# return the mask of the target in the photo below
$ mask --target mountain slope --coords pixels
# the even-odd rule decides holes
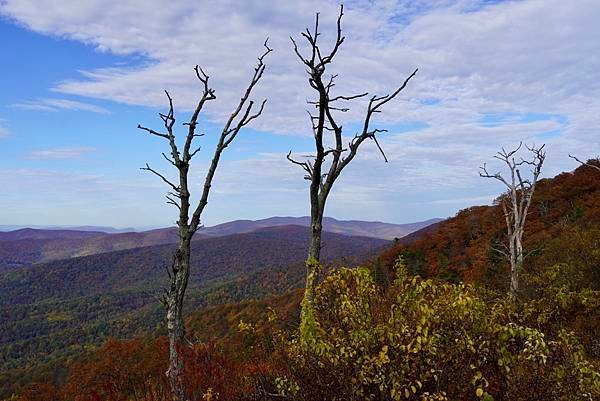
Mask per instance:
[[[177,241],[177,232],[175,228],[164,228],[140,232],[110,233],[99,231],[89,231],[83,226],[84,230],[48,229],[36,229],[28,228],[7,232],[0,232],[0,270],[57,260],[154,245],[173,243]],[[400,225],[377,222],[351,221],[341,221],[325,217],[323,230],[346,235],[391,239],[403,236],[440,220],[434,219],[422,222]],[[275,217],[256,221],[238,220],[211,227],[201,229],[196,238],[220,236],[251,232],[269,227],[278,227],[290,225],[299,225],[307,227],[309,223],[309,217]]]
[[[102,236],[106,236],[106,233],[98,231],[83,231],[62,229],[58,230],[39,229],[29,228],[23,228],[12,231],[4,232],[0,232],[0,241],[14,241],[26,239],[75,239],[88,238]]]
[[[0,273],[0,352],[5,367],[25,365],[79,352],[77,348],[98,344],[108,336],[126,336],[155,329],[163,318],[157,299],[167,281],[165,267],[169,265],[173,251],[173,245],[158,245],[56,261],[25,267],[19,267]],[[192,244],[192,272],[188,295],[189,307],[227,302],[235,302],[283,292],[302,284],[308,238],[305,227],[283,226],[242,234],[198,240]],[[345,236],[331,233],[323,233],[323,256],[325,261],[352,264],[366,260],[389,242],[381,239]]]
[[[176,228],[167,228],[141,232],[135,232],[112,234],[94,232],[59,230],[41,230],[27,229],[4,233],[0,233],[0,271],[4,268],[11,268],[38,263],[121,250],[154,245],[173,243],[177,240]]]
[[[88,225],[80,226],[58,226],[36,225],[0,225],[0,232],[7,232],[16,231],[24,229],[30,229],[46,231],[61,231],[59,230],[68,231],[89,232],[109,234],[133,232],[146,231],[133,228],[134,227],[118,228],[106,226],[92,226]]]
[[[600,249],[600,172],[584,166],[571,173],[563,173],[551,179],[544,179],[539,182],[527,218],[524,240],[525,252],[529,254],[526,260],[525,269],[531,271],[560,263],[575,264],[600,286],[600,256],[590,250]],[[500,206],[476,206],[460,211],[456,216],[405,237],[381,255],[380,259],[390,268],[399,254],[404,256],[414,274],[471,282],[483,281],[501,289],[507,282],[506,264],[499,252],[491,250],[501,246],[505,236],[505,222]]]
[[[420,222],[405,224],[395,224],[379,222],[373,222],[354,220],[343,221],[329,217],[325,217],[323,221],[324,230],[330,232],[348,235],[372,237],[391,240],[395,238],[399,238],[427,226],[441,221],[441,219],[431,219]],[[310,223],[310,219],[307,215],[302,217],[275,217],[259,220],[238,220],[211,227],[204,228],[201,232],[206,235],[226,235],[236,233],[249,232],[266,227],[272,227],[290,225],[298,225],[308,227]]]

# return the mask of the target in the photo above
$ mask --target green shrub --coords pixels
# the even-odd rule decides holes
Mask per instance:
[[[574,334],[564,329],[548,332],[542,331],[543,325],[528,325],[531,315],[542,316],[544,308],[555,306],[538,302],[515,307],[505,300],[484,301],[473,287],[409,276],[405,265],[400,259],[396,265],[396,279],[385,292],[380,291],[370,271],[365,268],[335,270],[316,288],[314,309],[316,326],[314,341],[307,343],[294,338],[286,344],[289,374],[278,381],[280,392],[290,398],[306,401],[345,400],[552,400],[590,400],[600,398],[600,375]]]

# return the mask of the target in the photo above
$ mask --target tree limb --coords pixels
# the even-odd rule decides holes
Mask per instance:
[[[247,87],[237,106],[230,115],[223,128],[210,165],[206,175],[200,200],[194,211],[189,225],[191,232],[195,232],[200,226],[200,218],[203,211],[208,202],[208,198],[213,178],[217,168],[222,152],[235,138],[241,129],[262,114],[267,99],[263,100],[258,111],[252,114],[254,102],[250,101],[247,106],[243,115],[236,125],[232,129],[232,124],[246,104],[255,86],[261,79],[266,68],[264,62],[265,57],[274,50],[268,46],[268,37],[263,44],[265,51],[258,57],[258,61],[253,74]]]
[[[146,163],[146,166],[139,169],[149,171],[154,174],[160,178],[167,184],[173,188],[176,192],[179,192],[179,187],[178,187],[166,178],[165,176],[153,169]]]
[[[587,166],[597,170],[600,171],[600,166],[590,163],[590,161],[585,162],[570,154],[569,153],[569,157],[573,159],[583,166]],[[595,162],[600,162],[600,157],[596,157],[595,159],[591,159],[597,161]]]

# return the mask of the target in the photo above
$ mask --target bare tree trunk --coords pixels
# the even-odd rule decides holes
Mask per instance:
[[[168,141],[170,148],[170,157],[163,153],[164,158],[177,169],[179,182],[175,184],[147,164],[142,170],[147,170],[156,175],[172,189],[167,195],[168,203],[177,207],[179,214],[177,222],[179,230],[179,238],[171,268],[167,270],[171,285],[166,289],[162,301],[166,310],[166,319],[169,342],[169,366],[166,373],[174,401],[186,401],[186,395],[184,379],[184,367],[185,335],[183,313],[184,300],[190,274],[191,241],[195,233],[201,226],[201,216],[207,204],[211,185],[222,153],[236,137],[240,130],[262,114],[266,100],[262,102],[258,110],[254,112],[254,101],[248,100],[253,89],[262,77],[265,69],[264,58],[272,51],[265,40],[264,46],[266,50],[259,58],[250,82],[239,102],[223,127],[208,170],[206,174],[200,200],[190,217],[190,195],[188,181],[190,161],[200,151],[199,147],[192,151],[193,139],[204,134],[196,134],[197,119],[206,102],[216,98],[214,90],[209,87],[209,78],[199,66],[195,67],[196,76],[203,85],[203,92],[187,125],[188,129],[182,153],[178,147],[173,130],[175,121],[172,97],[166,92],[169,103],[169,114],[160,114],[167,132],[163,133],[138,125],[138,128]]]
[[[336,122],[335,112],[347,112],[349,108],[336,106],[338,101],[347,101],[368,96],[368,93],[346,96],[331,96],[330,91],[334,86],[335,74],[324,81],[324,75],[327,67],[333,60],[345,38],[342,34],[341,21],[343,14],[343,6],[341,6],[337,24],[337,36],[332,50],[328,52],[322,51],[317,41],[320,35],[319,28],[319,14],[317,14],[313,32],[309,29],[301,33],[309,46],[309,56],[305,57],[301,54],[295,41],[291,38],[295,53],[307,69],[309,86],[318,93],[318,100],[308,102],[318,110],[314,115],[309,112],[315,144],[315,155],[308,156],[308,160],[300,162],[292,158],[290,150],[286,158],[292,163],[301,166],[307,174],[304,178],[310,181],[311,219],[309,233],[310,237],[307,262],[306,260],[307,274],[305,292],[301,307],[300,331],[302,340],[306,342],[313,336],[317,326],[312,309],[315,287],[321,268],[320,261],[322,225],[326,201],[335,181],[347,165],[354,159],[361,144],[368,139],[372,140],[381,152],[386,162],[387,160],[376,138],[376,134],[386,130],[371,129],[371,119],[374,114],[379,113],[382,106],[397,96],[406,86],[411,78],[416,74],[416,70],[393,92],[383,96],[371,96],[360,132],[356,134],[345,149],[343,143],[342,126]],[[332,132],[336,148],[324,149],[324,132]],[[326,167],[326,160],[331,160]]]
[[[169,355],[170,361],[167,373],[168,380],[174,396],[176,400],[185,400],[185,394],[184,384],[182,381],[184,365],[184,336],[183,303],[190,271],[190,241],[186,238],[182,238],[179,242],[178,247],[176,251],[172,270],[174,273],[171,279],[171,286],[166,298],[166,313],[167,329],[169,341]]]
[[[519,272],[523,264],[523,249],[519,240],[515,234],[509,240],[509,251],[510,273],[510,277],[509,296],[511,301],[515,301],[517,294],[519,290]]]
[[[320,261],[321,246],[322,224],[323,214],[318,208],[314,208],[317,210],[311,212],[310,233],[310,238],[308,255],[308,259],[311,260]]]
[[[306,280],[305,291],[301,307],[301,331],[305,332],[313,329],[306,325],[312,325],[312,308],[314,297],[314,293],[316,285],[321,269],[320,259],[321,247],[322,223],[322,212],[315,210],[311,215],[311,221],[309,229],[309,246],[308,257],[306,261]]]
[[[481,167],[480,177],[499,179],[509,190],[500,201],[505,219],[507,230],[508,246],[505,246],[507,252],[500,249],[494,249],[502,254],[508,259],[510,266],[510,274],[509,297],[513,303],[517,300],[519,289],[519,276],[523,266],[524,258],[522,239],[524,234],[524,229],[528,212],[545,157],[544,145],[538,148],[532,147],[526,147],[533,155],[533,160],[529,161],[523,159],[516,161],[514,157],[521,147],[522,143],[514,150],[507,152],[504,148],[494,157],[502,161],[508,166],[510,173],[510,178],[506,179],[499,173],[493,174],[488,173],[486,166]],[[532,179],[523,179],[520,169],[522,165],[532,166]]]
[[[512,301],[516,301],[516,298],[519,291],[519,275],[522,270],[524,261],[524,257],[522,241],[522,236],[524,232],[524,226],[516,234],[514,242],[514,251],[512,256],[513,262],[512,261],[511,275],[510,296]]]

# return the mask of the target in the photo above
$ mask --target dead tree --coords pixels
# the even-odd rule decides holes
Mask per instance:
[[[595,159],[588,160],[586,163],[575,156],[569,154],[569,157],[573,159],[583,166],[587,166],[597,170],[600,171],[600,157],[596,157]],[[596,164],[591,163],[595,160]]]
[[[381,96],[374,95],[370,97],[361,129],[344,148],[343,129],[337,118],[337,113],[348,112],[348,107],[343,103],[356,99],[368,97],[368,92],[351,95],[333,95],[332,90],[335,85],[336,74],[326,78],[326,69],[333,61],[345,39],[342,34],[341,23],[343,12],[342,5],[337,21],[337,35],[330,52],[323,51],[318,41],[320,35],[319,28],[319,13],[316,14],[314,30],[307,29],[301,35],[307,43],[309,50],[306,56],[301,53],[295,40],[291,36],[294,52],[306,68],[309,86],[316,92],[317,100],[307,102],[316,112],[309,111],[315,146],[315,153],[299,160],[292,157],[292,151],[288,153],[287,158],[290,162],[303,168],[306,173],[305,177],[310,183],[310,238],[307,265],[307,279],[301,314],[301,331],[303,338],[310,336],[312,313],[312,306],[314,289],[320,270],[320,260],[322,225],[326,201],[334,183],[344,169],[355,157],[360,146],[367,140],[373,141],[387,163],[387,159],[375,136],[387,130],[371,128],[373,117],[385,104],[393,99],[402,91],[417,72],[416,70],[397,88],[391,93]],[[334,144],[332,148],[326,148],[326,135],[330,135]]]
[[[159,114],[164,124],[165,132],[159,132],[138,124],[138,128],[167,141],[170,147],[169,154],[163,153],[163,157],[178,171],[178,182],[173,182],[147,164],[141,169],[151,172],[162,180],[170,189],[166,197],[167,203],[175,206],[178,210],[178,241],[171,266],[167,269],[170,285],[161,299],[166,311],[166,318],[169,341],[169,366],[166,373],[175,401],[186,401],[184,386],[182,382],[184,337],[183,304],[190,273],[191,242],[195,233],[201,226],[201,216],[208,202],[210,189],[222,153],[234,140],[242,128],[261,115],[267,99],[256,105],[250,98],[252,91],[261,79],[265,70],[264,58],[272,51],[265,40],[265,51],[259,58],[250,81],[237,105],[225,123],[221,132],[209,167],[206,173],[203,187],[198,204],[193,209],[190,203],[190,189],[188,179],[190,163],[193,157],[200,151],[200,147],[193,147],[194,138],[205,135],[197,132],[198,119],[207,102],[216,99],[215,92],[209,84],[209,76],[197,65],[194,70],[202,86],[202,92],[190,119],[183,124],[187,131],[181,152],[174,131],[175,118],[172,97],[165,91],[169,105],[168,114]]]
[[[544,145],[537,148],[534,146],[530,147],[526,146],[527,150],[532,153],[532,158],[528,160],[521,158],[517,161],[515,156],[522,146],[521,142],[518,147],[510,152],[503,149],[494,157],[507,165],[510,175],[507,179],[499,173],[489,174],[485,163],[480,169],[480,176],[486,178],[493,178],[503,183],[507,188],[507,192],[500,200],[506,223],[508,245],[504,244],[504,249],[494,249],[506,257],[510,265],[510,284],[509,295],[512,301],[516,300],[519,288],[519,276],[525,256],[523,250],[523,238],[525,225],[528,212],[545,157]],[[531,170],[531,178],[523,178],[521,171],[522,166],[529,166]]]

